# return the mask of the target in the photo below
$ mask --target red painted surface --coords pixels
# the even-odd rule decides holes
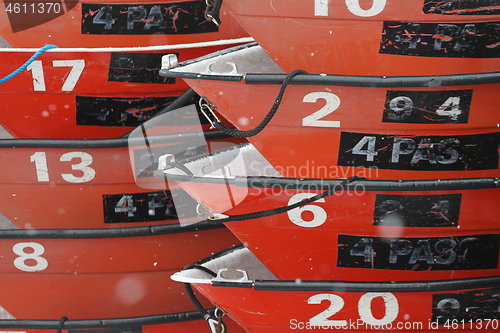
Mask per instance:
[[[440,33],[438,24],[457,24],[491,22],[496,25],[500,15],[445,15],[423,14],[423,1],[350,1],[354,6],[349,9],[345,1],[337,0],[328,2],[311,0],[291,3],[285,0],[273,1],[258,1],[230,0],[225,2],[230,12],[249,33],[269,54],[283,70],[287,72],[299,68],[313,74],[378,75],[383,76],[455,74],[498,71],[500,67],[498,56],[490,58],[461,58],[460,51],[455,58],[447,58],[448,49],[437,50],[438,57],[428,56],[410,56],[379,53],[383,32],[383,21],[398,21],[414,23],[435,23],[433,31],[420,34],[401,33],[402,37],[416,43],[421,47],[429,48],[432,55],[435,41],[445,39],[450,42],[449,46],[454,49],[461,35],[465,32],[465,36],[470,37],[467,29],[456,29],[457,37],[452,37],[451,33]],[[322,7],[320,16],[315,13],[315,3]],[[497,38],[493,37],[489,50],[496,47]]]

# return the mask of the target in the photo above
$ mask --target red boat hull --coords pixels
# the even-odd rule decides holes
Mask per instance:
[[[108,138],[119,137],[149,119],[169,104],[189,87],[182,80],[168,79],[159,77],[158,72],[161,67],[162,55],[176,53],[180,59],[187,60],[231,45],[234,41],[219,41],[212,44],[155,47],[150,49],[127,48],[123,49],[58,49],[46,51],[25,70],[3,84],[0,98],[3,108],[0,118],[0,124],[12,135],[17,138]],[[6,74],[18,68],[33,55],[36,50],[15,50],[5,49],[0,52],[0,61]]]
[[[498,36],[495,32],[500,17],[497,5],[491,3],[450,1],[443,2],[425,1],[393,1],[377,0],[373,1],[313,0],[291,3],[285,0],[269,2],[265,1],[225,0],[229,10],[239,22],[285,72],[299,68],[315,74],[370,75],[398,76],[403,75],[435,75],[497,71],[500,67],[498,48]],[[452,5],[452,10],[445,9],[448,4]]]
[[[138,317],[183,312],[196,310],[185,294],[184,286],[170,281],[169,276],[192,261],[237,242],[229,231],[223,229],[194,232],[125,238],[89,239],[85,238],[55,239],[2,239],[4,255],[0,264],[1,298],[1,306],[16,319],[57,319],[64,315],[73,320],[84,319]],[[208,302],[204,301],[205,306],[210,306]]]
[[[348,191],[340,191],[322,200],[285,213],[258,219],[229,222],[225,224],[259,259],[277,278],[287,280],[303,279],[312,280],[386,281],[417,280],[438,280],[499,275],[499,232],[497,221],[498,212],[493,208],[499,200],[500,189],[440,191],[380,191],[366,190],[364,184],[360,183]],[[232,216],[285,207],[324,191],[297,190],[282,184],[269,182],[269,188],[246,188],[212,184],[182,183],[182,187],[198,201],[203,203],[214,211]],[[220,210],[225,203],[217,202],[210,198],[228,198],[228,190],[232,198],[246,198],[230,210]]]
[[[177,281],[188,282],[223,310],[246,330],[253,332],[287,332],[299,329],[318,331],[342,329],[359,332],[370,332],[378,330],[399,330],[425,332],[454,330],[475,331],[483,330],[491,332],[498,330],[499,313],[497,309],[498,277],[490,279],[453,280],[446,284],[440,281],[414,282],[353,283],[346,281],[270,280],[262,279],[263,268],[253,270],[228,262],[226,266],[221,263],[216,264],[217,260],[223,261],[227,255],[203,260],[201,265],[213,270],[213,266],[220,267],[218,278],[210,279],[206,275],[192,279],[195,269],[183,271],[173,276]],[[251,280],[243,281],[239,280],[243,270]],[[238,276],[233,279],[226,279],[222,274]],[[234,269],[243,269],[237,274]]]
[[[223,10],[221,15],[225,23],[219,27],[204,19],[205,1],[164,1],[110,0],[104,1],[92,0],[88,1],[66,0],[58,12],[55,5],[51,13],[48,8],[38,8],[38,1],[26,1],[20,4],[19,13],[15,13],[13,7],[11,12],[0,10],[0,35],[13,47],[41,47],[47,44],[55,44],[60,47],[86,47],[90,48],[129,47],[182,44],[212,41],[244,37],[249,36],[232,17]],[[7,8],[9,3],[2,1]]]
[[[467,155],[465,146],[474,145],[490,141],[499,142],[496,137],[500,121],[491,102],[498,84],[484,85],[433,88],[399,89],[327,86],[317,85],[290,85],[275,116],[266,128],[257,135],[248,138],[279,172],[286,177],[315,178],[330,178],[373,175],[370,168],[377,169],[376,179],[420,179],[498,176],[498,148],[491,148],[491,160],[486,150],[476,149],[472,155],[478,154],[494,163],[491,169],[481,168],[475,170],[470,166],[459,167],[456,161],[445,166],[436,160],[419,160],[418,156],[427,143],[432,144],[431,154],[441,154],[436,149],[441,141],[463,142],[459,149]],[[280,87],[276,85],[256,85],[237,82],[202,80],[186,80],[191,87],[210,101],[225,118],[241,130],[249,130],[256,127],[271,109]],[[388,105],[394,98],[423,97],[433,94],[451,94],[459,92],[474,91],[469,119],[460,124],[443,119],[431,119],[441,104],[432,99],[428,110],[421,110],[420,118],[402,119],[400,113],[393,113]],[[317,112],[331,110],[336,100],[340,104],[332,113],[310,124],[305,122]],[[406,156],[394,157],[401,152],[399,143],[405,140],[412,145]],[[372,152],[368,146],[368,140],[374,144]],[[355,146],[362,152],[357,155]],[[470,159],[464,155],[459,158]]]
[[[16,319],[58,319],[64,316],[74,319],[125,318],[179,313],[197,310],[190,303],[182,285],[171,283],[170,275],[190,262],[238,242],[234,235],[224,228],[215,230],[211,227],[187,228],[179,224],[179,216],[173,204],[174,196],[163,181],[155,181],[149,171],[156,169],[155,156],[164,150],[180,153],[188,148],[182,140],[183,134],[171,136],[150,136],[150,150],[143,149],[134,137],[109,140],[6,140],[1,142],[0,154],[5,165],[0,180],[0,196],[3,203],[0,236],[2,246],[0,262],[0,306]],[[146,183],[162,184],[162,189],[148,190],[136,185],[136,178]],[[196,203],[186,194],[180,193],[182,200]]]
[[[183,78],[199,94],[205,97],[221,115],[239,129],[245,131],[255,128],[265,119],[275,105],[280,105],[272,119],[264,124],[264,129],[248,138],[270,163],[285,177],[300,178],[346,178],[354,175],[382,179],[416,179],[498,177],[499,118],[496,111],[494,99],[499,73],[448,76],[384,77],[362,76],[298,75],[292,78],[280,100],[275,102],[285,77],[267,55],[256,45],[248,44],[181,64],[175,68],[162,68],[161,75],[174,78]],[[263,69],[254,63],[264,62]],[[377,169],[375,177],[370,170]]]
[[[203,204],[215,219],[221,219],[216,214],[228,214],[230,218],[226,225],[278,279],[289,280],[410,281],[439,280],[500,275],[500,237],[497,219],[499,212],[496,208],[500,193],[496,180],[492,178],[472,179],[403,181],[397,180],[387,181],[357,180],[344,189],[341,180],[325,179],[304,179],[278,178],[270,173],[272,167],[261,161],[249,145],[241,145],[239,150],[232,148],[213,153],[209,156],[192,158],[179,162],[195,176],[187,175],[180,169],[164,169],[163,173],[170,181],[175,181],[198,202]],[[335,191],[331,195],[286,211],[282,210],[326,191]],[[187,209],[199,211],[199,206],[193,205]],[[224,169],[225,178],[215,174]],[[231,161],[222,167],[222,161]],[[207,173],[212,168],[214,173]]]

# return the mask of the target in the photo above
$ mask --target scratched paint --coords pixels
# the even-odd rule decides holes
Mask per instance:
[[[188,34],[209,33],[218,31],[218,27],[205,19],[204,12],[206,5],[205,1],[189,1],[183,2],[157,4],[82,4],[81,34],[88,34],[121,35],[143,35],[164,34],[169,35]]]
[[[424,0],[423,13],[428,14],[453,15],[493,15],[500,14],[500,0],[475,0],[471,1],[457,0],[438,1],[434,0]]]
[[[500,22],[453,23],[421,23],[407,22],[385,21],[383,24],[379,53],[384,54],[415,56],[459,58],[496,58],[500,56]]]
[[[475,329],[485,329],[489,320],[500,320],[500,287],[482,289],[443,294],[437,294],[432,296],[432,321],[440,325],[450,324],[450,320],[460,324],[456,328]],[[490,328],[496,328],[498,324],[493,327],[490,321]]]
[[[456,171],[489,170],[498,168],[500,133],[492,133],[469,135],[443,136],[410,136],[341,132],[338,162],[339,166],[353,166],[376,167],[382,169],[428,171]]]
[[[376,194],[373,218],[373,225],[384,226],[409,227],[454,227],[458,226],[461,201],[461,194],[431,195],[392,195]]]
[[[147,222],[169,220],[178,220],[179,217],[174,205],[174,196],[177,204],[195,205],[197,203],[187,193],[181,190],[176,190],[174,194],[169,191],[164,191],[140,193],[117,194],[109,195],[103,195],[103,205],[104,223],[119,223],[142,222]],[[184,214],[181,218],[188,218]],[[197,214],[193,211],[193,216]]]
[[[82,126],[121,126],[136,127],[141,124],[150,119],[177,98],[175,97],[152,97],[130,98],[123,97],[119,98],[76,96],[76,124]]]
[[[108,76],[108,81],[117,82],[143,83],[166,84],[175,84],[175,79],[163,77],[158,74],[161,68],[161,59],[164,54],[158,53],[123,53],[113,52],[111,55]]]
[[[396,91],[388,90],[387,92],[382,122],[402,123],[445,124],[452,124],[467,123],[468,121],[473,90],[428,91]]]
[[[383,269],[416,271],[433,270],[461,270],[494,269],[498,267],[500,235],[496,234],[484,234],[481,235],[438,237],[406,238],[373,237],[346,235],[338,235],[338,267],[346,267],[370,269]]]

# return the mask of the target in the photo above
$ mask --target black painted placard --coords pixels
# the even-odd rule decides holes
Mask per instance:
[[[383,122],[402,123],[443,124],[452,124],[467,123],[470,111],[472,95],[472,90],[427,91],[400,91],[388,90],[386,95],[385,108],[383,114]]]
[[[498,267],[500,235],[496,234],[484,234],[480,235],[439,237],[402,238],[338,235],[338,257],[337,266],[368,269],[382,269],[415,271],[434,270],[468,270],[493,269]]]
[[[164,54],[160,53],[125,53],[113,52],[111,56],[108,74],[108,81],[115,82],[145,83],[162,84],[175,84],[175,79],[163,77],[158,74],[161,68],[161,59]]]
[[[81,34],[87,34],[120,35],[143,35],[164,34],[168,35],[191,34],[217,32],[219,28],[214,24],[206,20],[204,14],[206,6],[205,1],[188,1],[181,2],[158,4],[150,4],[146,3],[142,4],[133,3],[129,4],[96,4],[82,3],[82,7]]]
[[[383,54],[434,57],[461,58],[495,58],[500,57],[500,35],[498,32],[500,28],[500,22],[452,23],[427,23],[384,21],[379,53]]]
[[[338,161],[338,166],[367,167],[376,167],[382,169],[430,171],[452,171],[489,170],[498,168],[499,155],[500,133],[490,133],[470,135],[438,136],[411,136],[342,132],[340,142]]]
[[[123,126],[136,127],[148,120],[176,99],[176,97],[139,97],[135,98],[123,97],[102,97],[76,96],[76,121],[77,125],[86,126]]]
[[[376,194],[373,221],[373,225],[384,226],[407,227],[453,227],[458,226],[461,202],[461,194],[427,195],[396,195]]]
[[[442,294],[433,295],[432,300],[432,323],[439,325],[446,325],[451,328],[470,329],[484,330],[488,328],[493,329],[498,329],[500,317],[500,286],[493,288],[489,288]],[[490,321],[496,319],[496,323]]]
[[[423,13],[428,14],[455,15],[493,15],[500,14],[500,0],[424,0]]]
[[[174,205],[174,195],[176,204],[184,203],[193,207],[197,204],[187,193],[177,188],[174,193],[167,191],[163,191],[139,193],[116,194],[110,195],[103,195],[103,203],[104,223],[111,223],[149,222],[167,220],[177,220],[179,217],[176,209]],[[197,214],[194,211],[193,217]],[[187,216],[182,216],[182,218],[187,218]]]

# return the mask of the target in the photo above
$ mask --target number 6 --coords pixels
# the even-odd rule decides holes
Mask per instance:
[[[316,205],[307,205],[305,206],[296,208],[291,210],[287,212],[289,218],[291,222],[299,226],[304,227],[317,227],[321,225],[326,221],[327,217],[326,211],[322,208]],[[291,197],[288,203],[288,206],[298,203],[305,199],[311,198],[316,195],[313,193],[298,193]],[[314,217],[312,221],[304,221],[302,218],[302,213],[306,211],[312,212]],[[324,198],[318,200],[315,202],[325,202]]]

